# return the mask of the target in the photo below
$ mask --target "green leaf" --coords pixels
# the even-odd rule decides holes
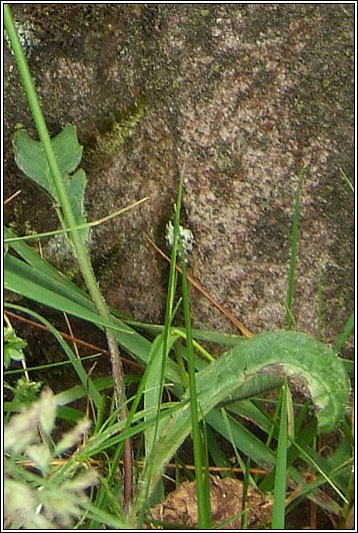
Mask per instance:
[[[13,143],[15,154],[15,160],[18,167],[30,178],[45,190],[49,194],[52,199],[57,199],[57,194],[51,177],[50,170],[48,166],[44,151],[40,142],[32,139],[25,130],[18,130],[14,136]]]
[[[4,387],[12,392],[13,398],[11,402],[4,402],[4,411],[8,413],[20,410],[25,404],[29,404],[35,401],[42,386],[42,382],[36,382],[28,381],[24,377],[17,380],[16,385],[11,385],[5,381],[4,383]]]
[[[65,184],[70,202],[77,224],[83,224],[87,222],[86,214],[84,207],[84,200],[85,188],[87,183],[86,176],[85,172],[81,169],[73,175],[71,179],[65,179]],[[89,233],[89,228],[84,228],[80,230],[84,241],[87,241]]]
[[[57,204],[58,200],[51,173],[41,142],[33,140],[23,128],[15,133],[13,142],[15,153],[15,160],[19,168],[31,179],[44,189]],[[71,125],[66,125],[60,133],[51,140],[52,145],[61,174],[63,177],[74,171],[77,167],[81,159],[83,149],[79,144],[77,139],[76,128]]]
[[[27,346],[26,341],[16,336],[15,330],[10,326],[6,326],[8,327],[4,327],[4,365],[7,369],[12,360],[20,361],[26,359],[22,350]]]
[[[56,286],[57,290],[53,290],[57,283],[55,283],[47,287],[46,282],[51,282],[50,278],[43,277],[41,282],[41,273],[32,268],[16,258],[9,255],[5,257],[4,266],[4,285],[7,289],[24,296],[63,312],[66,312],[70,314],[102,326],[109,327],[123,331],[123,328],[107,320],[102,318],[93,310],[87,309],[82,305],[77,303],[67,296],[62,296],[62,291],[61,286]]]
[[[234,348],[225,354],[228,359],[236,357],[240,362],[235,361],[234,365],[236,374],[241,382],[234,396],[238,395],[242,397],[246,392],[246,386],[252,383],[253,378],[260,379],[266,384],[268,374],[276,378],[288,377],[290,385],[299,390],[306,396],[310,397],[317,412],[318,427],[321,432],[327,433],[333,430],[344,417],[345,409],[349,399],[350,387],[349,379],[342,361],[334,353],[329,347],[302,333],[278,331],[276,332],[265,332]]]
[[[161,399],[160,395],[161,391],[160,376],[161,378],[161,368],[162,362],[161,357],[167,358],[172,347],[178,337],[176,336],[169,335],[166,348],[166,353],[162,355],[163,347],[163,334],[161,334],[153,341],[149,356],[150,366],[145,384],[144,401],[145,410],[151,414],[144,419],[147,420],[153,416],[153,411],[160,403]],[[152,452],[153,441],[155,430],[154,432],[154,425],[148,428],[145,432],[145,442],[146,456],[149,457]]]
[[[35,281],[41,286],[46,286],[46,288],[51,289],[55,292],[67,297],[85,307],[94,311],[94,305],[89,299],[88,295],[54,267],[47,261],[42,258],[33,248],[23,241],[11,242],[11,247],[24,261],[22,262],[12,256],[9,255],[9,263],[8,267],[10,272],[13,269],[20,272],[25,285],[28,279]],[[4,234],[6,238],[15,236],[9,229],[5,227]],[[10,289],[21,294],[20,290]]]
[[[70,173],[75,171],[81,160],[83,148],[78,142],[76,128],[71,125],[66,125],[60,133],[51,140],[52,145],[59,169],[65,185],[67,193],[77,224],[81,224],[86,223],[86,216],[84,208],[84,196],[86,184],[86,175],[83,170],[79,170],[70,177]],[[13,142],[15,153],[15,160],[19,168],[32,180],[49,194],[53,203],[57,206],[59,200],[52,176],[42,144],[38,141],[33,140],[23,128],[15,133]],[[80,231],[85,241],[88,237],[89,231],[87,228]]]
[[[301,333],[289,331],[276,331],[263,333],[245,341],[226,353],[219,359],[196,374],[198,397],[201,417],[205,416],[217,405],[230,395],[246,397],[250,390],[249,386],[253,377],[264,377],[268,374],[281,378],[287,377],[289,384],[297,388],[304,394],[310,396],[317,413],[318,427],[321,432],[330,432],[342,421],[350,392],[350,383],[342,361],[325,345]],[[167,421],[160,426],[161,434],[153,458],[155,475],[151,481],[155,485],[165,465],[191,431],[191,421],[190,412],[187,406],[188,394],[184,394],[182,407],[172,418],[170,426]]]

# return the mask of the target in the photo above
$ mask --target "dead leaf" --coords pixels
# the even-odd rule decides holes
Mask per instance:
[[[196,482],[183,482],[178,489],[168,495],[164,501],[154,507],[150,511],[150,517],[154,520],[175,524],[181,524],[191,528],[198,528],[197,494],[196,496]],[[227,478],[222,479],[217,476],[210,476],[211,509],[213,524],[215,526],[233,517],[242,511],[242,504],[243,482],[237,479]],[[261,493],[253,488],[249,487],[247,497],[248,519],[248,528],[255,529],[271,520],[272,504],[272,499],[266,497]],[[237,529],[241,527],[241,516],[234,518],[224,529]]]

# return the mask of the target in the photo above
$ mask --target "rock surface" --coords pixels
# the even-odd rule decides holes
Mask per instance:
[[[82,166],[88,175],[87,208],[89,221],[100,218],[147,195],[149,199],[144,205],[94,230],[93,260],[108,302],[140,320],[163,321],[168,267],[146,241],[147,233],[163,248],[165,224],[171,216],[180,171],[185,163],[183,223],[193,231],[197,243],[189,262],[190,272],[213,296],[254,332],[284,327],[294,197],[302,167],[307,166],[302,193],[294,314],[299,329],[316,336],[319,329],[325,342],[334,342],[353,308],[354,200],[340,173],[341,167],[353,182],[354,147],[353,62],[354,6],[346,4],[195,4],[15,4],[11,7],[20,27],[25,25],[27,54],[51,133],[56,134],[64,123],[74,123],[85,148]],[[20,227],[27,220],[38,232],[56,228],[56,219],[46,205],[44,197],[25,180],[13,162],[10,138],[18,121],[34,131],[11,55],[5,48],[5,196],[20,187],[24,194],[6,211],[7,221],[15,220]],[[192,308],[195,325],[233,332],[232,326],[204,298],[193,292]],[[321,291],[320,309],[316,302]]]

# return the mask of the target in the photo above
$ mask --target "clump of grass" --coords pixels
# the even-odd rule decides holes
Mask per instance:
[[[55,428],[56,410],[56,398],[50,390],[44,390],[39,400],[19,414],[13,415],[6,425],[4,435],[4,448],[5,454],[4,463],[5,481],[4,502],[6,527],[13,529],[44,529],[71,528],[74,522],[85,514],[89,498],[86,492],[98,482],[97,472],[92,468],[87,468],[68,457],[64,463],[66,468],[57,465],[57,458],[61,466],[61,455],[79,443],[80,439],[88,432],[91,421],[84,419],[62,437],[56,445],[52,439],[51,434]]]

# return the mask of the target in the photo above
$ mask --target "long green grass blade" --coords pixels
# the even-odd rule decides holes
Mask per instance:
[[[343,170],[344,169],[340,169],[341,175],[344,180],[352,193],[354,196],[354,186],[346,174]]]
[[[287,479],[286,477],[287,459],[288,435],[287,404],[288,389],[286,381],[282,389],[280,426],[277,450],[277,454],[275,474],[274,499],[272,521],[272,529],[285,529],[285,503]]]
[[[98,326],[109,326],[115,329],[116,338],[120,346],[130,353],[135,355],[136,359],[145,364],[148,363],[151,344],[146,338],[138,333],[132,328],[116,318],[110,322],[100,317],[96,312],[93,304],[87,295],[50,265],[45,262],[24,242],[19,247],[29,264],[7,254],[4,261],[5,265],[4,278],[6,288],[25,297],[67,313],[89,321]],[[179,396],[182,392],[179,367],[174,361],[168,360],[166,369],[167,379],[175,383],[174,390]],[[16,243],[16,250],[20,243]]]
[[[251,460],[250,462],[250,457],[248,457],[245,464],[244,475],[243,491],[242,498],[242,519],[241,517],[242,523],[242,529],[248,529],[248,505],[250,505],[251,504],[247,501],[247,497],[250,477],[250,466]]]
[[[287,309],[286,322],[286,329],[290,329],[292,325],[293,319],[292,311],[292,307],[294,292],[294,281],[296,261],[297,255],[298,233],[299,225],[300,203],[300,199],[304,176],[305,168],[303,168],[299,175],[297,188],[295,197],[294,212],[291,240],[291,248],[289,272],[289,279],[286,305]]]
[[[95,312],[88,310],[71,299],[61,295],[58,286],[56,292],[53,291],[54,282],[51,288],[46,288],[46,278],[41,279],[41,274],[35,271],[23,262],[14,257],[7,255],[4,261],[4,286],[5,288],[30,299],[34,299],[40,303],[47,305],[62,312],[66,312],[73,315],[98,325],[124,331],[122,327],[100,316]]]
[[[58,361],[55,363],[50,363],[42,365],[31,366],[26,368],[27,373],[36,372],[47,369],[51,369],[63,366],[67,366],[71,364],[71,362],[66,360],[67,361]],[[15,370],[8,370],[4,371],[4,376],[14,375],[19,374],[23,374],[25,369],[17,369]],[[92,360],[101,356],[101,354],[92,354],[94,355],[85,356],[81,357],[81,361]]]
[[[162,363],[162,357],[167,358],[170,351],[177,338],[170,335],[167,341],[167,352],[163,355],[163,334],[161,334],[153,341],[151,351],[149,357],[149,364],[147,367],[148,371],[145,385],[144,398],[144,407],[149,412],[161,405],[161,399],[162,387],[159,379],[161,375]],[[145,446],[146,456],[149,458],[155,445],[155,427],[149,427],[144,436],[145,438]]]
[[[246,340],[240,335],[232,335],[213,331],[201,330],[193,328],[192,332],[195,339],[217,344],[221,344],[224,346],[235,346]],[[151,324],[135,321],[118,313],[118,310],[113,310],[113,314],[117,316],[127,323],[127,324],[155,335],[157,335],[163,331],[164,326],[159,324]],[[185,328],[176,326],[175,329],[181,331],[185,335]]]
[[[161,399],[162,395],[167,366],[170,361],[167,357],[168,349],[168,343],[172,321],[174,317],[174,302],[177,278],[176,264],[178,245],[180,213],[184,175],[182,171],[180,175],[178,192],[175,210],[174,239],[171,253],[171,257],[167,295],[165,319],[163,335],[163,343],[160,366],[160,373],[157,380],[158,392],[158,398]],[[143,479],[142,483],[144,488],[141,492],[132,510],[132,517],[137,516],[137,528],[141,529],[148,504],[148,495],[150,491],[151,480],[154,472],[152,458],[152,453],[146,457],[145,464],[143,471]],[[157,410],[157,416],[153,433],[153,443],[150,449],[154,452],[158,436],[160,407],[160,401],[158,401]],[[178,374],[180,377],[180,370]]]
[[[231,469],[232,466],[222,446],[211,427],[208,424],[206,428],[207,436],[208,448],[208,452],[215,466],[224,469],[221,474],[222,477],[226,477],[229,476],[229,472],[227,470]]]
[[[349,317],[344,327],[343,332],[338,336],[337,340],[333,349],[334,352],[338,354],[340,352],[346,341],[352,333],[354,329],[354,310]]]
[[[208,489],[208,483],[204,484],[204,480],[203,465],[205,460],[202,456],[202,451],[203,447],[202,442],[199,423],[199,407],[197,395],[195,368],[195,363],[192,332],[188,285],[186,271],[186,259],[183,255],[183,250],[181,250],[182,283],[184,312],[186,333],[186,344],[188,356],[188,368],[191,416],[192,431],[194,455],[194,462],[195,466],[199,528],[206,530],[211,529],[212,525],[210,506],[210,492]]]

